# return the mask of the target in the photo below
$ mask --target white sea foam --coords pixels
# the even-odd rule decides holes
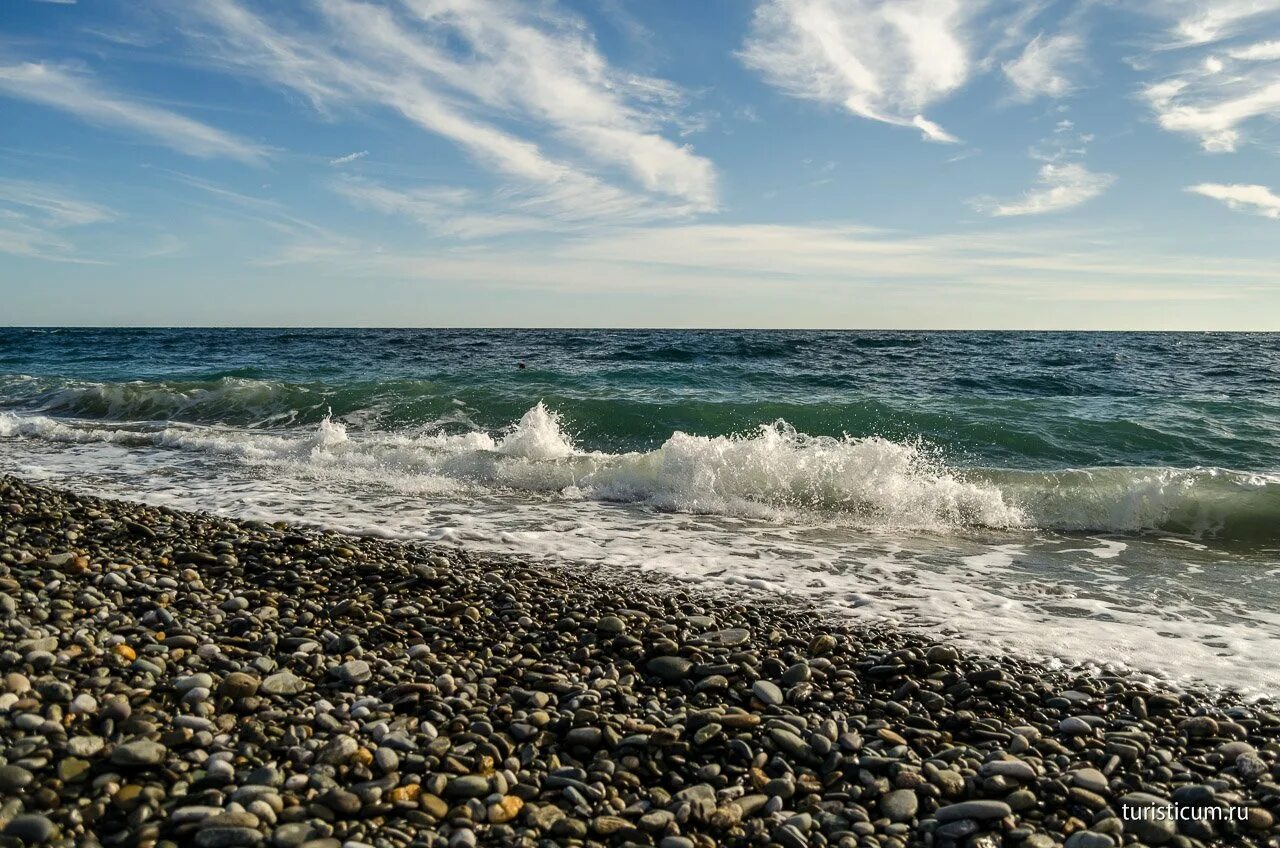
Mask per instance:
[[[729,591],[782,593],[835,613],[945,633],[973,647],[1136,667],[1171,677],[1280,691],[1280,659],[1272,649],[1280,632],[1275,575],[1210,545],[1174,545],[1157,537],[1060,536],[1028,528],[1049,516],[1068,527],[1112,522],[1124,531],[1187,509],[1202,484],[1208,504],[1235,497],[1269,497],[1275,481],[1225,472],[1116,469],[1047,474],[950,471],[917,446],[876,439],[811,438],[779,423],[739,437],[701,437],[677,433],[652,452],[609,455],[578,450],[552,411],[536,406],[503,433],[376,432],[328,420],[309,432],[178,426],[117,426],[0,414],[0,468],[49,482],[125,497],[258,518],[299,520],[355,532],[467,545],[476,549],[591,563],[633,575],[659,574]],[[1127,476],[1151,481],[1136,499],[1123,483]]]
[[[961,481],[918,447],[878,438],[831,438],[804,435],[781,421],[744,436],[703,437],[677,432],[654,451],[619,454],[577,451],[555,414],[539,403],[498,439],[480,431],[454,435],[366,433],[351,439],[344,425],[326,418],[312,434],[284,435],[234,428],[170,426],[155,430],[74,424],[39,416],[0,415],[0,434],[71,443],[101,442],[208,452],[259,463],[308,463],[332,472],[378,467],[391,482],[408,476],[437,475],[459,484],[539,492],[565,492],[595,500],[639,504],[679,512],[749,516],[782,516],[810,510],[836,513],[861,526],[887,529],[944,529],[963,526],[1016,527],[1024,522],[1022,511],[1006,502],[997,487]]]
[[[461,434],[366,431],[351,435],[343,423],[326,418],[310,433],[186,425],[106,427],[93,423],[0,412],[0,436],[77,444],[98,442],[137,447],[151,446],[220,455],[253,464],[304,465],[333,474],[377,471],[388,484],[420,488],[422,476],[440,478],[439,486],[549,493],[698,514],[785,518],[807,513],[834,515],[857,527],[888,530],[934,530],[1036,527],[1068,531],[1133,532],[1162,529],[1194,537],[1280,541],[1280,476],[1213,469],[1103,468],[1049,472],[947,469],[921,446],[878,438],[808,436],[781,421],[745,435],[708,437],[676,432],[653,451],[617,454],[578,451],[556,414],[539,402],[502,434],[472,431]]]

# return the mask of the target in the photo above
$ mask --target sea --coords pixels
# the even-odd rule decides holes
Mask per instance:
[[[590,566],[642,579],[658,576],[747,597],[782,597],[826,614],[921,632],[977,650],[1137,673],[1174,684],[1280,695],[1280,335],[1179,333],[339,329],[14,329],[0,329],[0,472],[82,492],[263,520],[291,520],[347,531]]]

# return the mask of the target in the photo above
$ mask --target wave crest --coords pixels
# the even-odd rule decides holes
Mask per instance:
[[[200,452],[243,463],[273,465],[272,473],[314,475],[389,486],[409,492],[473,489],[574,497],[688,513],[767,518],[838,519],[865,529],[951,531],[967,528],[1037,528],[1066,531],[1125,533],[1160,531],[1235,542],[1280,542],[1280,476],[1207,468],[1098,468],[1047,472],[982,469],[959,471],[946,467],[926,446],[875,437],[808,436],[781,420],[740,436],[702,436],[677,431],[655,450],[618,453],[579,450],[557,414],[539,402],[503,432],[425,433],[367,430],[349,434],[345,425],[326,416],[313,431],[268,432],[254,428],[132,425],[111,429],[84,422],[0,412],[0,437],[79,444],[98,443]]]

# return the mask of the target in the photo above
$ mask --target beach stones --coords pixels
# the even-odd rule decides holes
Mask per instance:
[[[350,660],[331,669],[331,675],[343,683],[353,685],[366,682],[371,678],[372,672],[368,663],[362,660]]]
[[[230,699],[239,700],[253,696],[258,690],[260,682],[256,676],[242,672],[233,672],[225,677],[219,687],[219,694]]]
[[[111,762],[116,765],[131,768],[155,766],[163,762],[168,750],[162,745],[153,741],[144,739],[132,741],[119,745],[111,752],[110,757]]]
[[[711,648],[735,648],[746,644],[750,638],[750,631],[743,628],[726,628],[728,629],[709,631],[701,634],[690,641],[692,645]]]
[[[893,822],[900,822],[909,821],[914,818],[919,808],[919,800],[915,791],[908,789],[901,789],[890,792],[882,797],[879,802],[879,806],[882,813]]]
[[[784,696],[780,688],[772,682],[767,680],[756,680],[752,686],[752,693],[760,702],[766,706],[781,706],[784,702]]]
[[[0,793],[15,794],[26,788],[34,778],[31,772],[19,766],[13,765],[0,765]]]
[[[484,796],[490,792],[489,780],[479,775],[464,775],[450,779],[445,787],[444,793],[446,798],[472,798]]]
[[[940,807],[934,815],[938,822],[943,823],[966,819],[980,820],[1001,819],[1011,815],[1012,811],[1008,805],[1002,801],[986,800],[972,800]]]
[[[822,620],[810,610],[725,598],[660,583],[621,587],[590,569],[484,556],[472,551],[349,537],[52,493],[0,477],[0,597],[22,597],[0,629],[25,651],[0,649],[0,821],[14,844],[136,844],[288,848],[441,845],[639,844],[670,848],[761,845],[878,848],[907,845],[1101,848],[1136,843],[1267,846],[1274,833],[1280,720],[1265,705],[1153,692],[1115,672],[1075,675],[1004,657],[999,663],[883,627]],[[1229,832],[1210,822],[1137,825],[1118,816],[1127,807],[1230,805],[1248,812]],[[74,532],[87,569],[46,568],[51,545],[31,543],[30,515]],[[173,549],[199,552],[174,563]]]
[[[689,676],[694,665],[690,660],[676,656],[660,656],[649,661],[646,666],[647,671],[669,682],[676,682]]]
[[[265,695],[284,697],[298,694],[306,689],[306,683],[287,669],[268,676],[262,682],[260,690]]]
[[[27,845],[40,845],[53,841],[58,835],[58,828],[47,816],[38,814],[25,814],[15,816],[3,829],[3,835]]]
[[[1092,768],[1082,768],[1071,771],[1068,775],[1072,784],[1095,793],[1103,793],[1107,791],[1109,783],[1106,777],[1099,770]]]
[[[597,631],[603,635],[608,636],[619,636],[626,632],[627,628],[623,619],[617,616],[603,616],[597,623]]]
[[[334,737],[317,753],[316,758],[317,763],[331,765],[341,765],[352,759],[360,749],[359,743],[351,736],[343,734]]]

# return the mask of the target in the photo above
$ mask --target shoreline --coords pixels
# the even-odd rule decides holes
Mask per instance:
[[[1155,689],[1131,674],[1059,671],[1022,659],[971,654],[918,634],[828,619],[789,602],[741,599],[661,578],[621,581],[603,572],[429,545],[233,519],[79,495],[0,477],[0,792],[0,844],[86,844],[236,846],[651,844],[672,848],[709,845],[1011,845],[1095,848],[1121,844],[1280,845],[1280,720],[1270,699],[1248,704],[1234,694]],[[1240,821],[1173,820],[1159,810],[1239,810]]]

